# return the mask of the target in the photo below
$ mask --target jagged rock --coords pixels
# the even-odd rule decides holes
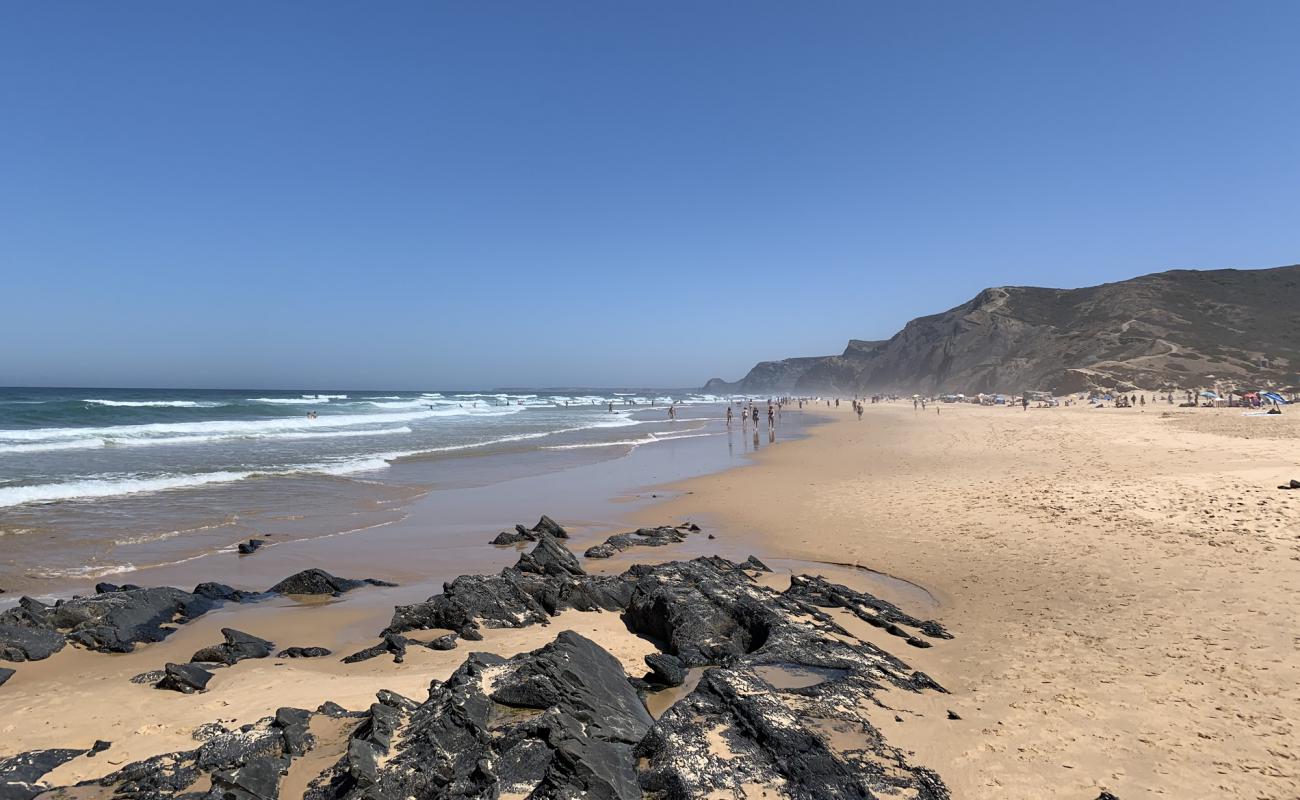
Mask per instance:
[[[514,531],[504,531],[498,534],[490,543],[496,545],[511,545],[526,541],[531,542],[539,540],[543,534],[559,539],[566,539],[570,537],[566,530],[547,515],[542,515],[535,526],[528,528],[521,524],[516,524]]]
[[[111,742],[102,740],[96,740],[89,751],[86,753],[87,757],[92,757],[111,748],[112,744]]]
[[[2,686],[15,674],[15,670],[7,668],[0,668],[0,686]]]
[[[61,765],[83,754],[86,750],[61,748],[26,752],[0,760],[0,800],[30,800],[50,788],[39,782],[42,777]]]
[[[544,648],[506,660],[489,654],[474,654],[444,683],[434,682],[427,701],[417,705],[393,701],[372,705],[368,719],[354,734],[343,760],[320,783],[322,800],[487,797],[510,795],[544,798],[641,798],[632,746],[644,736],[652,722],[616,659],[591,641],[567,630]],[[392,742],[404,742],[395,751]]]
[[[575,556],[555,538],[547,533],[543,532],[538,535],[537,546],[527,553],[521,554],[514,568],[518,571],[543,575],[584,575],[585,572]]]
[[[652,671],[645,679],[648,683],[666,687],[672,687],[679,686],[685,683],[687,676],[687,670],[684,664],[675,656],[662,653],[646,656],[644,660]]]
[[[1115,795],[1110,792],[1103,790],[1098,796],[1097,800],[1119,800],[1119,798]]]
[[[532,530],[537,533],[546,533],[556,538],[563,539],[569,538],[567,531],[550,517],[544,514],[539,519],[538,523],[534,526]]]
[[[375,579],[352,579],[340,578],[318,568],[312,568],[292,575],[271,587],[268,592],[291,595],[316,595],[327,594],[337,596],[343,593],[366,585],[390,587],[397,584]]]
[[[244,555],[251,554],[266,544],[266,539],[251,538],[246,542],[242,542],[237,545],[237,550],[239,554]]]
[[[54,630],[10,624],[0,623],[0,660],[15,662],[43,660],[63,648],[65,644],[64,636]],[[4,615],[0,614],[0,620],[4,620]],[[17,609],[11,609],[7,614]]]
[[[948,720],[961,720],[962,718],[960,715],[948,708],[946,715]]]
[[[231,666],[244,659],[270,657],[274,646],[271,642],[231,628],[224,628],[220,630],[226,641],[220,644],[201,649],[192,655],[191,662],[219,663]]]
[[[458,636],[454,633],[438,637],[429,642],[427,645],[430,649],[442,651],[452,650],[456,647]]]
[[[275,715],[231,731],[215,723],[202,726],[193,735],[204,743],[193,750],[165,754],[129,764],[102,778],[77,785],[102,787],[115,797],[157,800],[177,796],[220,798],[224,800],[274,800],[278,795],[278,784],[292,757],[308,752],[313,742],[307,730],[311,714],[300,709],[282,708]],[[203,794],[193,793],[206,776],[213,790],[199,789]]]
[[[289,707],[280,707],[275,714],[275,724],[282,729],[285,742],[286,752],[294,756],[301,756],[310,750],[314,743],[314,739],[308,729],[311,712],[304,709]]]
[[[501,546],[508,545],[513,545],[525,541],[535,541],[535,537],[530,534],[525,535],[516,531],[501,531],[495,538],[490,541],[490,544]]]
[[[124,586],[90,597],[78,597],[50,606],[29,598],[22,598],[18,607],[0,613],[0,657],[9,660],[37,660],[45,658],[62,648],[66,640],[100,652],[130,652],[137,643],[160,641],[175,629],[171,625],[189,621],[216,606],[213,600],[169,587],[146,589]]]
[[[167,663],[164,669],[164,676],[154,685],[159,689],[166,689],[188,694],[206,691],[206,686],[214,674],[194,664],[183,664]]]
[[[932,620],[920,620],[905,613],[895,605],[865,593],[858,592],[838,584],[831,583],[819,576],[792,576],[791,585],[785,594],[823,608],[843,608],[872,625],[884,628],[894,635],[907,638],[912,635],[898,626],[904,625],[918,629],[926,636],[939,639],[949,639],[953,638],[940,623]],[[928,646],[928,643],[915,643],[908,641],[916,646]]]
[[[383,640],[378,644],[343,658],[341,662],[350,664],[367,660],[386,653],[394,655],[394,663],[402,663],[406,652],[407,646],[410,642],[406,638],[396,634],[390,633],[384,635]]]
[[[589,558],[607,558],[630,547],[643,546],[662,546],[680,542],[686,539],[687,534],[683,532],[684,528],[663,526],[655,528],[641,528],[631,532],[616,534],[607,538],[605,543],[591,547],[583,554]]]
[[[260,599],[268,595],[264,593],[254,592],[247,592],[235,589],[227,585],[214,582],[206,582],[198,585],[193,590],[194,594],[213,600],[242,603]]]
[[[120,587],[114,584],[106,582],[98,582],[95,587],[95,592],[99,594],[106,593],[116,592],[120,590]]]
[[[322,647],[295,647],[287,648],[277,653],[277,658],[314,658],[327,656],[331,655],[331,651]]]

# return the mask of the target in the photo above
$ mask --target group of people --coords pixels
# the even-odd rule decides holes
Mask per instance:
[[[758,404],[751,400],[741,401],[737,400],[734,404],[740,407],[739,415],[742,422],[742,427],[748,427],[751,418],[756,431],[760,421],[760,412]],[[769,430],[773,430],[777,427],[782,402],[774,402],[770,399],[767,403],[766,415]],[[731,403],[726,407],[726,426],[732,426],[734,417]]]

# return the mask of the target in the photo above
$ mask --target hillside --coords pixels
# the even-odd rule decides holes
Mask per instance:
[[[1019,392],[1025,390],[1051,390],[1060,393],[1116,385],[1199,387],[1222,381],[1290,388],[1300,382],[1300,265],[1258,270],[1174,270],[1087,288],[996,287],[983,290],[967,303],[938,314],[914,319],[886,342],[852,340],[841,355],[763,362],[734,384],[714,378],[704,388],[712,393],[797,394],[859,394],[873,392]]]

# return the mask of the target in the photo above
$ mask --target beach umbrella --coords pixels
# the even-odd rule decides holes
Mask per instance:
[[[1199,396],[1211,399],[1218,399],[1219,396],[1214,392],[1210,391],[1202,391]]]
[[[1261,397],[1262,397],[1278,404],[1286,404],[1287,401],[1278,393],[1269,391],[1261,393]]]

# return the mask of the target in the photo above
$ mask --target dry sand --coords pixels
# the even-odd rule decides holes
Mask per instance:
[[[903,723],[883,712],[878,721],[887,738],[942,775],[956,798],[1095,798],[1103,787],[1123,798],[1300,798],[1300,664],[1296,618],[1300,613],[1300,494],[1274,488],[1300,473],[1300,413],[1270,418],[1242,417],[1239,409],[1012,409],[946,405],[920,412],[899,404],[869,406],[861,423],[844,408],[808,439],[761,452],[756,465],[694,480],[678,488],[692,492],[652,511],[654,517],[692,515],[759,553],[861,563],[926,586],[944,606],[936,614],[958,637],[926,651],[899,654],[953,691],[953,697],[891,695]]]
[[[957,798],[1095,798],[1102,787],[1124,798],[1297,798],[1300,749],[1293,721],[1300,709],[1296,622],[1300,599],[1300,494],[1273,488],[1300,473],[1300,414],[1246,419],[1237,410],[994,409],[947,405],[921,413],[900,405],[870,406],[860,423],[844,407],[807,439],[763,450],[753,465],[682,483],[669,501],[628,511],[632,523],[654,524],[694,517],[717,535],[662,549],[633,549],[593,568],[619,571],[627,565],[715,552],[735,558],[753,551],[781,571],[814,572],[872,591],[916,614],[940,619],[958,637],[921,652],[845,614],[839,619],[850,631],[893,651],[952,690],[953,696],[889,693],[875,718],[886,738],[941,774]],[[341,602],[300,606],[288,600],[220,610],[184,627],[166,641],[119,657],[68,649],[44,663],[23,667],[0,694],[0,737],[10,751],[113,740],[113,748],[93,758],[77,758],[46,778],[55,785],[102,774],[129,760],[195,745],[189,732],[206,721],[247,724],[286,704],[312,708],[326,700],[361,709],[383,688],[423,700],[429,680],[445,678],[472,649],[511,654],[540,647],[564,629],[575,629],[608,647],[636,675],[653,645],[627,633],[615,614],[566,613],[550,627],[487,631],[487,640],[444,653],[411,647],[404,665],[383,657],[349,666],[337,657],[374,642],[396,602],[410,602],[414,588],[354,591]],[[324,645],[337,651],[333,659],[248,661],[217,671],[208,694],[186,696],[129,683],[126,679],[219,641],[227,625],[289,645]],[[918,585],[820,562],[860,563]],[[584,530],[572,544],[578,551],[615,530]]]

